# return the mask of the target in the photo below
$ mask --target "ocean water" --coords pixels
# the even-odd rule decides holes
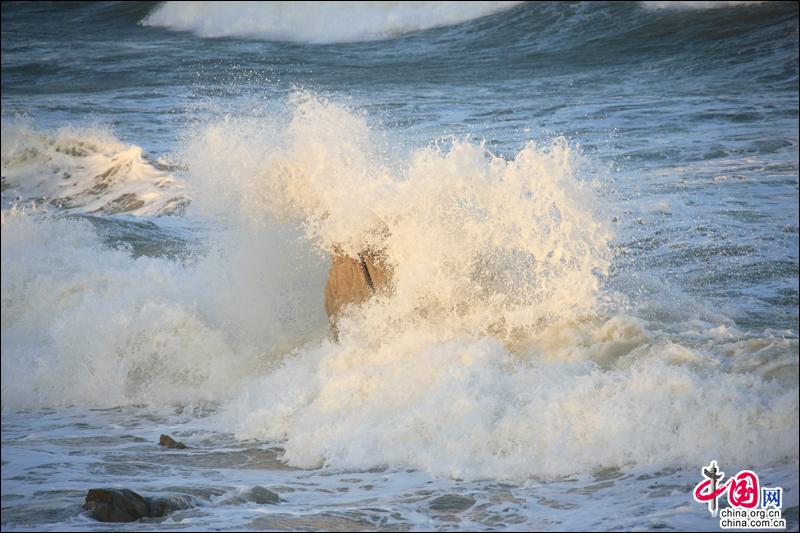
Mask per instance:
[[[717,530],[720,522],[690,495],[710,459],[728,473],[754,469],[765,486],[782,486],[788,529],[798,529],[798,4],[790,2],[474,3],[2,3],[2,530],[420,530],[589,530],[634,529]],[[339,343],[330,341],[322,296],[334,246],[353,254],[367,247],[383,248],[393,271],[392,290],[341,317]],[[88,488],[131,488],[147,496],[189,495],[196,506],[156,520],[112,526],[91,520],[81,509]],[[187,451],[165,450],[156,444],[163,432],[187,443]]]

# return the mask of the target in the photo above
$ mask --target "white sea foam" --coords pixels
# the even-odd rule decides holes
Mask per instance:
[[[83,212],[108,213],[125,213],[137,215],[171,214],[181,209],[189,202],[184,183],[167,172],[160,170],[145,158],[141,147],[120,142],[107,128],[62,128],[56,131],[44,132],[37,130],[23,120],[8,120],[4,118],[2,125],[2,168],[4,196],[49,203],[63,209]]]
[[[481,144],[453,138],[409,151],[388,146],[363,115],[307,93],[298,93],[272,118],[228,118],[197,128],[181,151],[195,197],[195,214],[225,220],[225,229],[212,233],[206,254],[187,264],[107,249],[86,222],[6,211],[2,242],[3,407],[64,404],[183,403],[209,399],[227,402],[220,423],[241,437],[282,440],[290,465],[350,467],[411,466],[439,475],[468,478],[517,478],[559,475],[627,464],[703,464],[711,457],[727,464],[761,465],[798,454],[797,340],[773,334],[747,340],[727,319],[691,318],[691,309],[667,293],[657,314],[640,316],[614,308],[603,284],[611,260],[609,219],[569,142],[529,143],[508,160],[492,154]],[[383,248],[394,271],[392,292],[347,312],[340,322],[340,344],[328,341],[322,303],[326,254],[337,245],[351,254],[368,246]],[[659,322],[673,304],[685,327],[677,334]]]
[[[181,262],[161,257],[133,257],[126,247],[109,249],[89,221],[14,208],[3,211],[2,240],[2,409],[50,406],[81,405],[100,407],[135,404],[161,405],[225,400],[238,391],[242,382],[266,368],[272,360],[312,336],[319,337],[326,324],[320,297],[324,281],[322,263],[289,228],[274,227],[255,234],[231,229],[210,232],[215,243],[202,256]]]
[[[511,161],[492,155],[483,145],[455,139],[446,145],[434,144],[392,161],[364,118],[340,106],[300,92],[292,98],[288,123],[280,127],[249,119],[231,119],[209,126],[185,149],[189,171],[205,190],[214,187],[214,206],[262,221],[280,217],[303,225],[308,239],[326,253],[337,247],[352,255],[367,247],[387,249],[397,296],[385,307],[393,314],[377,321],[425,316],[427,321],[444,320],[443,330],[481,332],[489,328],[508,339],[549,316],[575,316],[592,309],[601,278],[609,263],[609,226],[592,197],[592,183],[575,179],[579,159],[563,139],[543,148],[529,142]]]
[[[143,20],[143,24],[184,31],[192,31],[204,37],[238,36],[272,40],[323,43],[364,41],[384,39],[422,30],[461,23],[507,9],[521,3],[512,1],[488,1],[481,2],[165,2]]]
[[[285,440],[286,457],[291,464],[306,467],[329,465],[337,467],[413,466],[435,474],[465,478],[522,478],[530,476],[554,476],[634,464],[701,464],[710,457],[721,457],[727,463],[761,465],[797,453],[797,391],[767,384],[757,375],[724,373],[672,355],[691,352],[694,360],[706,357],[681,345],[639,344],[634,363],[602,369],[591,363],[542,362],[536,352],[519,359],[494,339],[463,337],[448,341],[434,340],[429,333],[412,332],[371,348],[351,342],[300,355],[247,391],[234,412],[240,421],[241,436]]]
[[[308,239],[327,252],[336,246],[353,253],[367,246],[384,248],[394,272],[392,293],[351,311],[341,322],[340,344],[323,343],[298,350],[282,367],[249,387],[226,411],[242,437],[283,440],[289,464],[305,467],[324,465],[349,468],[410,465],[440,475],[469,478],[551,476],[615,465],[659,463],[699,464],[710,456],[754,465],[796,454],[798,397],[794,381],[768,381],[769,367],[731,373],[730,362],[746,361],[750,354],[733,347],[739,334],[727,325],[697,339],[665,334],[642,319],[599,307],[602,280],[610,259],[607,217],[581,173],[580,158],[563,139],[546,146],[526,145],[510,160],[495,157],[484,146],[457,139],[435,144],[392,159],[362,115],[302,92],[291,100],[286,125],[230,117],[199,132],[185,152],[191,173],[203,182],[214,183],[223,172],[236,178],[224,182],[225,207],[263,224],[277,216],[301,221]],[[774,338],[783,374],[797,370],[796,341]]]

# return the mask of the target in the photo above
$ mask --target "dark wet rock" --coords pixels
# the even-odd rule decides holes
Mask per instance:
[[[440,496],[432,500],[429,505],[430,509],[439,512],[447,512],[452,513],[461,512],[469,508],[476,503],[473,498],[454,494],[445,494],[447,495]]]
[[[152,498],[146,498],[129,489],[102,489],[90,489],[86,496],[85,507],[96,520],[104,522],[131,522],[146,518],[162,517],[176,510],[188,509],[195,506],[194,500],[187,496],[176,496]]]
[[[276,504],[282,501],[278,494],[261,486],[256,486],[246,492],[246,497],[251,501],[258,504]]]
[[[150,512],[149,517],[163,517],[175,511],[189,509],[195,507],[196,505],[195,501],[190,496],[176,495],[175,496],[151,498],[147,499],[150,506]]]
[[[94,518],[103,522],[131,522],[149,516],[150,508],[149,504],[145,498],[131,490],[127,489],[90,489],[87,494],[85,504],[87,509]]]
[[[160,438],[159,443],[162,446],[172,449],[185,449],[188,447],[184,443],[176,441],[168,435],[161,434]]]

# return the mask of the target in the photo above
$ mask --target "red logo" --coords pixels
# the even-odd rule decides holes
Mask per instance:
[[[759,502],[759,480],[757,474],[751,471],[743,470],[730,480],[730,487],[728,490],[728,500],[731,506],[751,509],[757,507]]]
[[[747,470],[742,470],[723,484],[720,484],[724,476],[724,472],[719,471],[716,461],[711,461],[710,465],[701,469],[701,474],[705,479],[698,484],[693,491],[694,499],[700,503],[707,503],[709,511],[715,517],[718,509],[717,499],[727,492],[729,506],[750,509],[756,508],[759,503],[759,479],[757,473]]]

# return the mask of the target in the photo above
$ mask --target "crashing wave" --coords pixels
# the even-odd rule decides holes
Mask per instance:
[[[221,37],[232,36],[284,41],[322,43],[351,42],[379,40],[428,29],[458,24],[510,8],[520,3],[512,1],[485,1],[481,2],[266,2],[262,3],[242,2],[166,2],[158,7],[141,22],[145,25],[168,28],[174,30],[191,31],[203,37]]]
[[[4,121],[2,128],[2,179],[4,200],[34,201],[39,204],[43,203],[72,212],[105,214],[164,215],[179,212],[190,202],[185,183],[146,159],[141,146],[124,144],[103,128],[62,128],[55,131],[40,131],[21,121]]]

